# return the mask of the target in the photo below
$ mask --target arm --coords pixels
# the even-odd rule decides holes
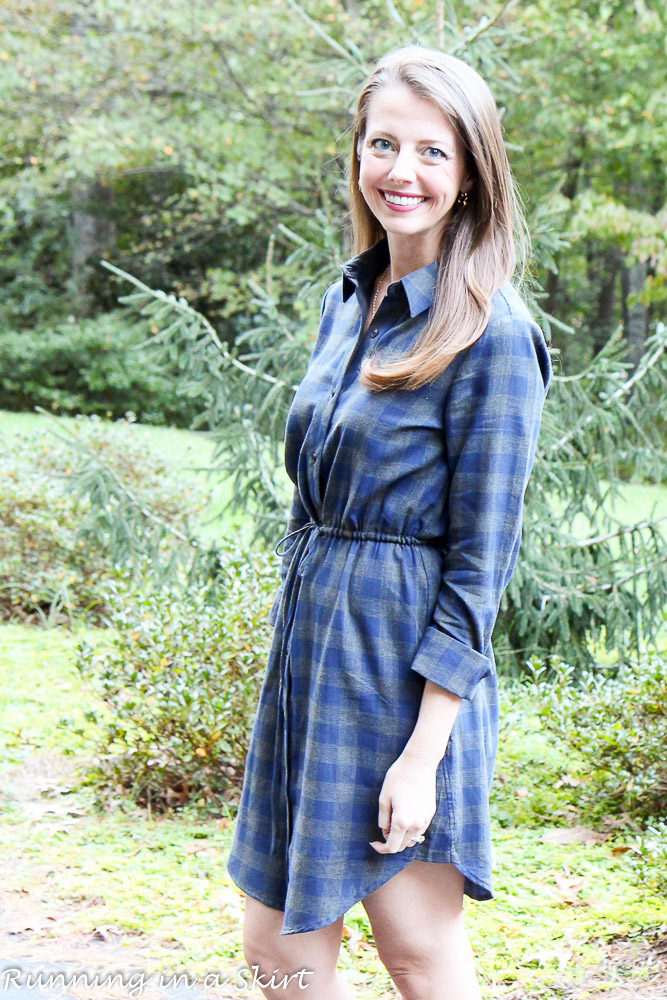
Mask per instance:
[[[449,481],[447,542],[438,595],[432,618],[411,666],[416,672],[463,699],[473,698],[478,683],[493,669],[487,654],[501,599],[512,574],[520,546],[524,495],[532,468],[545,398],[552,373],[547,349],[539,329],[526,319],[509,314],[499,317],[470,348],[463,352],[445,403],[444,430]]]
[[[404,751],[387,773],[380,797],[378,823],[388,840],[371,845],[380,853],[393,853],[409,846],[410,839],[426,830],[435,812],[436,769],[445,752],[462,698],[472,698],[479,683],[493,669],[487,653],[501,598],[511,576],[520,545],[523,498],[533,464],[543,405],[551,377],[551,365],[541,333],[527,320],[504,315],[452,364],[458,365],[445,403],[444,426],[449,478],[447,548],[434,613],[411,667],[426,679],[418,720]]]
[[[430,765],[435,768],[444,756],[449,737],[459,710],[461,698],[430,681],[426,680],[418,718],[412,734],[401,756],[416,763]]]

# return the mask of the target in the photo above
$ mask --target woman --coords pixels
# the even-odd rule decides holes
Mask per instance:
[[[462,61],[432,50],[409,46],[381,59],[360,93],[354,129],[350,192],[357,255],[325,294],[318,337],[306,372],[289,409],[285,440],[286,468],[295,487],[290,524],[283,545],[282,583],[271,612],[275,634],[258,706],[229,864],[230,875],[247,897],[244,934],[245,960],[259,971],[265,996],[300,997],[307,985],[312,1000],[349,1000],[352,994],[336,970],[344,913],[360,899],[369,915],[376,946],[403,1000],[478,1000],[480,993],[462,915],[464,897],[492,899],[488,798],[497,744],[497,687],[491,633],[520,545],[522,507],[552,368],[543,335],[509,281],[515,269],[520,217],[495,103],[483,79]]]

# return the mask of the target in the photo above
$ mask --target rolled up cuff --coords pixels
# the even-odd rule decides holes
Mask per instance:
[[[432,625],[427,628],[412,664],[412,669],[437,685],[463,699],[470,699],[480,681],[492,672],[493,667],[489,658],[467,646],[436,627]]]

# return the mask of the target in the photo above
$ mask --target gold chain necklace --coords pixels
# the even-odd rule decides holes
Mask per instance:
[[[388,265],[383,272],[377,285],[373,299],[372,308],[372,315],[375,316],[377,309],[377,301],[379,292],[390,265]]]

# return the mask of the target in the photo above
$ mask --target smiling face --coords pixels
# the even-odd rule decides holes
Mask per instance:
[[[418,96],[405,83],[382,85],[370,98],[365,132],[360,147],[359,187],[370,210],[387,233],[392,265],[399,260],[412,271],[438,258],[441,237],[450,212],[460,192],[471,188],[471,180],[466,174],[465,154],[460,140],[448,119],[435,104]]]

